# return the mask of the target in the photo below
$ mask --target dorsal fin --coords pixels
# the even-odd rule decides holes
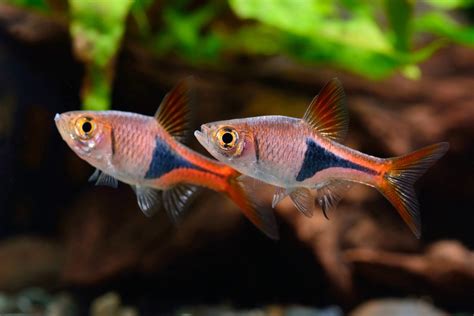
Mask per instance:
[[[190,99],[190,92],[189,85],[191,80],[189,78],[179,82],[164,98],[159,107],[155,115],[155,117],[159,124],[169,133],[179,141],[184,140],[190,128],[190,121],[191,111],[189,107]]]
[[[341,83],[337,78],[333,78],[322,88],[320,92],[312,101],[303,117],[303,119],[322,135],[339,142],[343,140],[347,133],[349,119],[346,105],[345,94]]]

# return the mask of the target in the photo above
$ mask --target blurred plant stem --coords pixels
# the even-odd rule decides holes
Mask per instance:
[[[111,88],[114,76],[114,72],[115,58],[123,36],[126,24],[125,20],[132,4],[132,0],[97,1],[91,0],[69,0],[70,14],[70,32],[73,38],[74,55],[85,64],[86,71],[81,93],[84,109],[93,110],[106,110],[110,108],[110,100]]]

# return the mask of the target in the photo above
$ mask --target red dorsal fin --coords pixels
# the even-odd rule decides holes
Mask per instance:
[[[331,139],[339,142],[343,140],[347,133],[349,119],[346,104],[344,91],[342,85],[338,79],[334,78],[327,83],[321,90],[319,94],[313,99],[302,119],[313,127],[318,133]]]
[[[162,127],[175,138],[179,141],[184,140],[190,128],[190,119],[191,111],[189,107],[190,99],[190,88],[189,90],[190,79],[188,79],[181,81],[165,96],[158,109],[155,115],[155,118]]]

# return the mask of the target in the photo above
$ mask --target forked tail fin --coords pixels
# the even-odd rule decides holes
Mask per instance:
[[[262,208],[258,208],[250,201],[247,193],[244,188],[244,184],[236,178],[229,178],[229,185],[226,191],[226,193],[234,202],[241,210],[248,219],[270,238],[275,240],[279,239],[278,226],[274,215],[272,210]]]
[[[418,239],[421,235],[421,227],[419,211],[419,204],[414,189],[414,184],[419,177],[440,158],[445,154],[449,147],[448,142],[443,142],[428,146],[404,156],[388,159],[388,169],[383,176],[383,180],[379,187],[379,189],[382,193],[392,204],[397,210],[405,222]]]

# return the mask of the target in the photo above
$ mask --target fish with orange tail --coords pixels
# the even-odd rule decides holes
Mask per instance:
[[[273,199],[273,207],[288,195],[299,211],[308,216],[312,215],[315,203],[310,190],[317,190],[317,200],[326,216],[328,210],[335,207],[354,181],[377,188],[392,204],[415,235],[421,237],[419,207],[413,186],[416,180],[448,150],[448,143],[437,143],[401,157],[383,159],[368,155],[340,144],[348,130],[348,116],[343,88],[336,78],[327,83],[311,103],[302,119],[280,116],[264,116],[215,122],[202,125],[200,130],[195,132],[196,138],[216,159],[231,166],[243,174],[268,183],[277,187]]]
[[[273,213],[256,209],[248,200],[243,187],[238,180],[240,173],[226,165],[195,152],[181,143],[189,127],[189,91],[187,82],[183,81],[165,96],[154,117],[119,111],[74,111],[56,115],[55,121],[62,138],[77,155],[97,169],[90,179],[100,185],[118,186],[118,180],[131,185],[136,194],[139,207],[147,216],[151,216],[161,202],[172,219],[176,221],[192,201],[199,187],[206,187],[225,194],[237,204],[247,218],[272,239],[278,239],[278,230]]]

